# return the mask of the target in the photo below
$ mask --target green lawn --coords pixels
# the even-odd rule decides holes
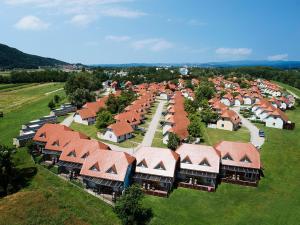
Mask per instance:
[[[275,83],[276,83],[282,87],[293,92],[295,94],[300,97],[300,90],[296,88],[280,82],[272,81]]]
[[[288,116],[296,123],[296,129],[293,131],[264,128],[266,135],[266,141],[261,150],[261,158],[263,165],[265,177],[261,181],[258,188],[246,187],[222,183],[215,193],[210,193],[199,191],[180,188],[173,191],[168,199],[148,196],[145,201],[145,205],[153,208],[154,212],[154,217],[150,224],[164,225],[173,224],[171,225],[187,224],[191,225],[206,224],[236,224],[240,225],[245,224],[292,224],[290,225],[299,224],[300,216],[300,193],[299,189],[300,185],[300,171],[299,167],[300,153],[300,107],[296,110],[287,112]],[[213,142],[220,138],[220,134],[218,138],[213,137]],[[224,138],[231,138],[228,134]],[[236,135],[233,139],[237,139]]]
[[[229,141],[236,141],[249,142],[250,140],[250,134],[248,130],[246,128],[242,127],[236,131],[230,131],[218,129],[208,128],[206,128],[207,133],[207,137],[205,141],[205,143],[210,144],[208,145],[213,145],[219,142],[224,140]],[[204,138],[205,140],[205,135]]]
[[[46,95],[46,93],[59,89],[63,87],[63,83],[45,83],[43,84],[29,84],[21,86],[14,88],[5,89],[0,92],[0,111],[4,111],[4,113],[14,111],[30,103],[35,102],[39,100],[44,98]],[[55,94],[63,93],[63,90],[56,92],[52,94]]]
[[[152,147],[167,148],[167,145],[163,143],[163,138],[162,131],[156,131],[155,134],[152,144]]]
[[[65,181],[54,175],[41,166],[34,164],[27,152],[24,149],[17,152],[16,161],[20,167],[26,168],[31,167],[37,167],[38,171],[34,178],[30,182],[29,186],[14,194],[0,200],[0,225],[29,224],[50,225],[67,224],[71,225],[76,224],[96,224],[94,225],[103,224],[108,225],[119,224],[119,221],[113,212],[111,207],[102,202],[102,201]]]

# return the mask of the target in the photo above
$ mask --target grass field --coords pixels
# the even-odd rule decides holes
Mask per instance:
[[[210,193],[199,191],[180,188],[173,191],[168,199],[146,196],[145,205],[153,208],[154,212],[154,217],[150,224],[154,225],[183,224],[195,225],[200,224],[261,224],[299,224],[300,216],[300,193],[299,189],[300,185],[300,168],[299,164],[300,156],[300,106],[296,110],[286,112],[292,121],[296,121],[296,129],[292,131],[268,128],[264,128],[267,139],[261,150],[261,158],[265,176],[261,181],[258,188],[245,187],[222,183],[215,193]]]
[[[39,100],[44,98],[45,94],[49,92],[54,91],[63,87],[63,83],[46,83],[42,84],[29,84],[6,89],[1,90],[0,93],[0,111],[4,111],[4,113],[14,111],[30,103],[35,102]],[[57,91],[59,92],[54,92],[57,94],[64,91]]]
[[[208,128],[206,128],[207,136],[205,143],[210,145],[214,145],[219,142],[224,140],[227,141],[234,141],[249,142],[250,140],[250,134],[248,130],[246,128],[242,127],[236,131],[230,131],[218,129]]]
[[[296,88],[280,82],[272,81],[275,83],[276,83],[282,87],[292,92],[298,96],[300,97],[300,90]]]

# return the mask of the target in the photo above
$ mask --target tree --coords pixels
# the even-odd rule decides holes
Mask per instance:
[[[69,95],[69,99],[73,105],[74,104],[78,108],[80,108],[87,102],[95,101],[95,95],[94,93],[89,91],[90,90],[84,89],[79,88],[74,91],[74,92]]]
[[[207,82],[203,82],[196,88],[196,92],[195,95],[198,102],[199,102],[204,99],[208,99],[207,100],[211,99],[214,95],[215,93],[214,88],[211,83]]]
[[[200,138],[202,136],[201,129],[201,123],[199,119],[195,120],[192,120],[189,125],[188,128],[189,135],[195,138]]]
[[[117,96],[116,98],[115,95],[111,94],[110,94],[106,102],[107,109],[113,114],[115,114],[119,112],[119,104]]]
[[[96,127],[100,130],[104,129],[105,128],[111,124],[115,122],[115,121],[110,111],[106,110],[102,110],[98,113],[96,123]]]
[[[195,101],[193,101],[190,99],[185,99],[184,106],[186,112],[190,114],[191,113],[195,113],[197,111],[198,107]]]
[[[15,169],[13,162],[12,156],[15,151],[15,149],[2,145],[0,145],[0,185],[2,188],[5,196],[6,195],[8,194],[8,185],[12,183],[15,173],[14,169]]]
[[[146,208],[142,206],[142,200],[144,196],[144,195],[140,187],[140,186],[135,184],[125,190],[125,194],[118,199],[115,206],[114,210],[117,215],[121,220],[123,225],[141,225],[146,224],[149,222],[153,215],[152,211],[150,208]]]
[[[59,103],[60,99],[60,96],[58,95],[54,95],[54,99],[53,97],[55,103],[57,103],[55,104]]]
[[[169,135],[167,147],[172,150],[174,150],[172,151],[176,150],[180,143],[180,138],[177,136],[178,135],[172,132],[170,132]]]
[[[50,99],[50,103],[49,101],[48,106],[51,110],[55,108],[55,104],[52,99],[51,101]]]
[[[218,114],[215,112],[208,108],[206,109],[205,109],[201,111],[201,115],[202,121],[206,123],[207,125],[210,122],[216,121],[218,118]]]

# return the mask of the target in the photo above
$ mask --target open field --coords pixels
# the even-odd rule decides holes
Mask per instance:
[[[299,161],[300,159],[300,108],[298,107],[295,111],[286,111],[291,120],[296,122],[296,129],[293,131],[264,128],[266,135],[266,141],[261,150],[261,157],[265,176],[261,181],[258,188],[245,187],[222,183],[215,193],[210,193],[199,191],[180,188],[174,190],[168,199],[146,196],[145,205],[153,207],[154,212],[154,217],[150,224],[164,225],[173,224],[187,224],[191,225],[206,224],[277,224],[298,224],[300,219],[300,191],[299,193],[300,180],[296,178],[300,177]]]
[[[272,81],[275,83],[276,83],[282,87],[292,92],[298,96],[300,97],[300,90],[296,88],[280,82]]]
[[[44,98],[45,94],[52,91],[59,89],[63,87],[63,83],[45,83],[43,84],[29,84],[21,86],[17,86],[16,88],[5,89],[0,92],[0,111],[4,111],[4,113],[11,112],[9,111],[14,111],[29,103],[31,103],[39,100],[43,98]],[[63,89],[59,91],[55,92],[55,94],[63,93]]]

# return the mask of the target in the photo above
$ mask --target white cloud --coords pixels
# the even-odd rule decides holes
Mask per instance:
[[[131,37],[127,36],[118,36],[112,35],[108,35],[104,38],[107,40],[117,42],[123,42],[127,41],[131,39]]]
[[[100,13],[105,16],[115,17],[130,18],[136,18],[147,15],[146,13],[138,11],[136,11],[124,8],[109,8],[102,10]]]
[[[85,26],[92,22],[96,19],[96,17],[92,15],[83,14],[80,14],[73,16],[70,21],[70,23],[71,23],[78,26]]]
[[[208,25],[204,22],[202,22],[195,19],[191,19],[187,21],[187,24],[190,26],[203,26]]]
[[[48,28],[50,24],[43,21],[39,18],[35,16],[29,15],[20,19],[15,25],[16,28],[22,30],[44,30]]]
[[[145,39],[136,41],[132,43],[133,47],[136,49],[147,49],[151,51],[156,51],[154,52],[161,51],[167,49],[169,49],[173,47],[173,45],[172,43],[160,38],[151,38],[149,39]]]
[[[252,49],[248,48],[219,48],[215,50],[216,54],[222,57],[230,57],[235,58],[244,57],[250,55],[252,53]]]
[[[283,60],[287,60],[288,58],[288,54],[278,54],[276,55],[268,56],[268,58],[267,59],[271,61]]]

